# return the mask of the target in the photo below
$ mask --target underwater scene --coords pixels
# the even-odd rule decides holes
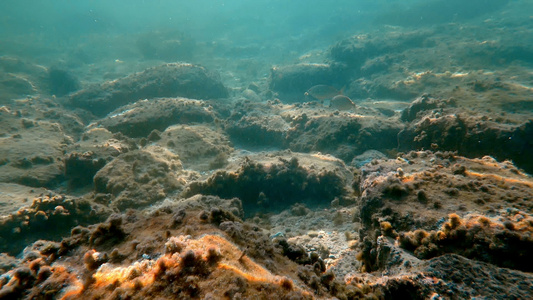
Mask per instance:
[[[533,299],[533,1],[525,0],[224,0],[1,0],[0,5],[0,299]]]

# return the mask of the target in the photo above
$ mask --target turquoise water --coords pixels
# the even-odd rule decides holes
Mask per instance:
[[[215,69],[236,72],[242,71],[240,80],[248,81],[263,78],[271,66],[302,61],[321,63],[329,59],[324,51],[334,44],[353,35],[384,32],[398,29],[405,30],[422,30],[443,24],[477,22],[502,19],[513,20],[513,14],[527,22],[527,11],[532,6],[530,1],[510,1],[506,0],[446,1],[442,0],[426,1],[365,0],[355,1],[301,1],[262,0],[258,1],[139,1],[69,1],[65,0],[23,1],[6,0],[0,3],[0,55],[27,58],[46,67],[57,66],[75,71],[84,82],[95,82],[124,75],[161,62],[183,61],[205,65]],[[126,62],[127,66],[116,67],[103,78],[95,74],[87,74],[87,66],[93,64],[110,64],[114,62]],[[221,61],[215,62],[216,58],[227,59],[248,59],[254,62]]]
[[[511,1],[395,1],[391,0],[369,1],[279,1],[206,1],[68,1],[64,0],[24,1],[5,0],[0,3],[0,14],[1,54],[19,54],[50,59],[55,55],[72,51],[83,52],[95,60],[111,57],[118,59],[137,56],[142,51],[137,44],[139,40],[150,36],[163,39],[187,39],[197,47],[217,46],[221,44],[248,48],[241,51],[243,56],[272,56],[275,61],[283,60],[287,55],[296,56],[316,48],[324,48],[341,39],[356,33],[386,25],[423,26],[452,21],[467,21],[472,18],[489,17]],[[203,57],[197,57],[197,61],[201,62]]]

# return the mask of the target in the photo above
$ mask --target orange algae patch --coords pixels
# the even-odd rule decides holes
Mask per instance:
[[[323,154],[319,152],[311,155],[313,157],[326,161],[334,161],[332,162],[338,161],[338,159],[332,156],[327,154]]]
[[[533,181],[521,179],[505,177],[499,175],[493,174],[487,174],[470,171],[466,171],[465,174],[470,176],[482,178],[491,178],[495,180],[513,184],[521,184],[525,185],[529,187],[533,187]]]
[[[402,178],[402,183],[408,183],[414,181],[415,177],[414,175],[404,175]]]
[[[144,286],[150,285],[154,281],[155,275],[154,271],[155,265],[154,261],[148,260],[144,260],[140,262],[136,262],[132,265],[127,267],[113,267],[108,264],[103,264],[93,276],[95,287],[104,287],[110,284],[114,284],[131,288],[135,285],[133,279],[135,279]]]
[[[216,268],[231,271],[253,282],[276,282],[276,277],[267,270],[259,265],[243,254],[239,248],[221,236],[215,235],[206,235],[196,240],[188,238],[184,236],[168,238],[175,242],[182,243],[185,247],[179,252],[184,253],[191,250],[195,252],[203,260],[207,261],[209,249],[215,249],[220,252],[221,256]],[[136,262],[129,266],[114,266],[110,264],[103,264],[93,275],[94,282],[92,288],[104,288],[112,284],[117,287],[130,288],[141,285],[145,287],[153,284],[157,277],[156,275],[160,270],[160,265],[163,264],[167,267],[178,266],[182,263],[179,253],[166,254],[155,261],[149,259]],[[79,294],[82,290],[81,286],[75,291],[71,292],[68,299],[72,296]]]
[[[70,279],[70,284],[65,290],[65,291],[60,299],[62,300],[66,300],[75,299],[80,295],[83,290],[83,285],[81,281],[77,279],[74,275],[69,275]],[[54,266],[52,270],[53,274],[66,273],[64,274],[68,273],[67,269],[63,266]]]
[[[259,265],[246,256],[244,256],[240,250],[233,244],[222,237],[214,235],[208,235],[201,238],[198,242],[201,242],[205,252],[207,248],[215,246],[219,249],[222,255],[222,261],[218,264],[218,268],[233,271],[251,281],[272,281],[276,278],[270,272]]]
[[[67,300],[76,299],[80,295],[83,290],[83,286],[81,282],[78,279],[77,281],[72,284],[72,285],[68,287],[68,289],[60,299],[63,300]]]
[[[275,278],[270,272],[248,259],[250,263],[246,263],[246,270],[235,265],[223,263],[219,264],[218,268],[221,269],[232,271],[248,280],[252,282],[273,282]]]

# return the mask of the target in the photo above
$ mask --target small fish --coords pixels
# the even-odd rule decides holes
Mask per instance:
[[[340,111],[346,111],[351,110],[355,108],[355,104],[354,103],[349,97],[342,95],[337,95],[331,99],[329,107]]]
[[[311,97],[317,100],[323,101],[327,99],[331,99],[336,96],[342,94],[342,92],[331,86],[327,85],[316,85],[307,90],[304,95],[307,97]]]

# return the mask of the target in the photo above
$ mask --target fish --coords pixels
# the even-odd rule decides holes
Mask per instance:
[[[355,108],[355,104],[354,103],[349,97],[342,95],[337,95],[331,99],[329,107],[340,111],[346,111],[351,110]]]
[[[323,101],[327,99],[331,99],[336,96],[342,94],[342,92],[335,88],[331,86],[327,85],[315,85],[307,90],[304,94],[306,98],[311,97],[316,100]]]

